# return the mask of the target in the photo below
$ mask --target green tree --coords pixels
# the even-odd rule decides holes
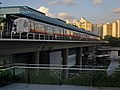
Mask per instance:
[[[106,35],[104,39],[104,40],[109,41],[109,45],[112,46],[116,47],[120,47],[120,38],[114,37],[113,37],[110,35]]]
[[[104,35],[104,40],[108,41],[113,38],[112,35],[106,35],[105,37]]]

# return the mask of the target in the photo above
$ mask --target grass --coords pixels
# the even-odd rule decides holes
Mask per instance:
[[[63,84],[71,85],[86,86],[104,87],[120,87],[120,72],[117,71],[115,72],[111,75],[107,75],[106,71],[83,71],[76,75],[70,76],[69,75],[68,79],[65,79],[65,81],[62,77],[63,75],[61,71],[61,81],[59,78],[60,76],[59,71],[57,70],[47,70],[29,69],[31,70],[25,69],[27,70],[24,70],[16,75],[16,80],[17,82],[21,82],[39,84],[48,84],[57,85],[59,81]],[[13,79],[12,76],[11,72],[5,72],[3,73],[2,74],[2,75],[0,79],[1,79],[0,85],[2,85],[12,80]]]
[[[31,69],[33,70],[30,70],[27,72],[22,73],[16,76],[17,83],[18,82],[25,82],[39,84],[58,84],[58,79],[59,81],[58,75],[53,72],[54,71],[46,70],[37,70]]]

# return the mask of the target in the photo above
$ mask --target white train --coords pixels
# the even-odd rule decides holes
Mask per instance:
[[[80,29],[76,27],[75,30],[73,28],[69,29],[71,28],[66,28],[51,24],[45,23],[38,21],[26,18],[17,18],[19,19],[15,19],[14,22],[12,32],[17,33],[29,33],[27,32],[32,33],[36,33],[43,34],[51,36],[55,38],[59,36],[60,37],[65,37],[63,38],[68,39],[83,40],[100,40],[100,37],[96,35],[89,33],[91,32],[84,31],[86,32],[81,32],[81,31]],[[76,26],[71,26],[74,27]]]

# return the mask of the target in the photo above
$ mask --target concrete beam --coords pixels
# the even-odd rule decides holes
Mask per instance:
[[[90,43],[86,42],[81,42],[83,41],[79,42],[66,42],[68,41],[64,42],[66,41],[62,42],[58,41],[59,42],[55,41],[37,41],[31,40],[33,41],[28,41],[22,40],[24,41],[20,40],[22,41],[17,40],[19,41],[11,40],[12,41],[8,40],[1,40],[0,38],[0,55],[7,55],[14,54],[23,53],[27,53],[39,51],[46,51],[50,50],[48,51],[54,50],[58,50],[68,48],[73,48],[82,47],[95,45],[97,43],[88,42]]]
[[[32,64],[39,64],[39,51],[37,52],[33,52],[32,55],[31,59],[32,61],[31,60]]]

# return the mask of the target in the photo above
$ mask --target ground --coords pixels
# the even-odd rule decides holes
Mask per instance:
[[[0,90],[120,90],[120,88],[113,87],[115,88],[111,87],[92,87],[80,86],[76,86],[62,85],[58,86],[60,85],[48,85],[34,84],[29,84],[19,83],[15,83],[4,87],[1,87]]]

